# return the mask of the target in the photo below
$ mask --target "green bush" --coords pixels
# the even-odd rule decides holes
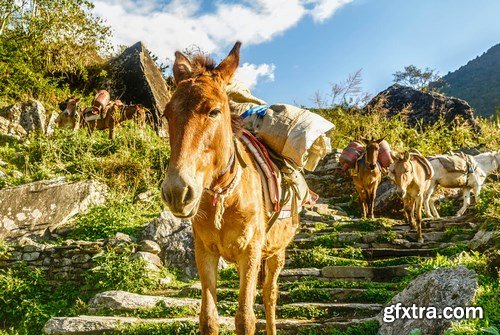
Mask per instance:
[[[487,229],[494,231],[500,229],[500,197],[498,196],[500,193],[500,183],[498,182],[491,183],[485,184],[479,197],[479,202],[475,205],[474,209],[476,213],[482,221],[486,223]]]
[[[159,279],[169,273],[165,272],[155,273],[146,270],[146,264],[144,260],[140,259],[131,259],[132,251],[131,247],[125,247],[118,249],[108,249],[107,251],[95,256],[96,265],[86,273],[86,286],[93,291],[99,292],[110,290],[123,290],[138,293],[145,293],[157,287]]]
[[[21,335],[30,334],[41,334],[41,330],[48,319],[52,316],[66,314],[71,314],[71,311],[81,292],[76,284],[69,282],[63,283],[59,286],[55,288],[49,286],[41,270],[28,268],[21,264],[0,272],[0,314],[0,327],[6,329],[10,328],[14,329],[13,334],[17,333]]]
[[[124,233],[135,237],[144,227],[144,224],[156,217],[161,210],[161,205],[158,201],[150,203],[139,202],[135,203],[128,197],[124,199],[116,199],[108,200],[107,204],[92,207],[87,213],[83,213],[78,215],[72,224],[73,230],[69,233],[68,238],[78,240],[90,240],[94,241],[101,238],[108,238],[113,236],[118,232]]]
[[[413,128],[408,126],[405,121],[403,112],[397,116],[389,118],[386,117],[388,111],[380,108],[372,113],[366,115],[362,110],[355,108],[345,109],[338,107],[330,109],[317,109],[313,110],[335,123],[336,129],[330,136],[332,147],[339,148],[344,148],[350,141],[359,140],[363,137],[369,137],[380,138],[384,136],[394,150],[401,151],[413,148],[418,150],[425,155],[443,153],[463,147],[480,147],[484,149],[497,150],[500,146],[500,129],[495,123],[478,117],[478,122],[484,131],[477,135],[472,128],[465,124],[451,127],[445,120],[441,119],[435,123],[424,128],[420,126]]]

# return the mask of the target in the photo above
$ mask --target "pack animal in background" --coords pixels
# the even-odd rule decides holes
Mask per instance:
[[[353,142],[346,148],[344,158],[340,157],[346,166],[352,165],[354,170],[351,176],[359,195],[359,199],[362,210],[362,217],[365,218],[367,217],[374,218],[374,206],[377,193],[377,188],[381,181],[382,171],[381,165],[378,161],[380,154],[380,144],[384,141],[383,138],[378,140],[372,139],[371,140],[363,139],[367,147],[361,146],[359,142]]]
[[[413,149],[397,156],[393,156],[394,162],[391,166],[391,173],[393,176],[392,182],[396,185],[398,193],[401,195],[404,205],[404,212],[406,221],[410,224],[411,229],[416,230],[419,244],[424,242],[422,231],[422,206],[424,202],[425,193],[428,189],[434,174],[434,169],[430,162],[416,150]]]
[[[499,166],[494,164],[489,168],[483,162],[486,158],[491,157],[490,162],[495,162],[493,153],[485,153],[474,156],[467,155],[463,153],[457,154],[439,155],[428,158],[433,167],[435,172],[430,185],[425,195],[424,204],[425,211],[427,216],[439,218],[439,214],[436,208],[432,197],[435,192],[437,185],[447,188],[462,188],[463,205],[455,216],[460,216],[464,214],[470,204],[471,192],[473,192],[477,203],[482,186],[488,174]],[[497,155],[500,162],[500,154]]]
[[[340,157],[340,162],[342,166],[342,171],[345,172],[349,169],[355,168],[356,163],[365,152],[365,148],[362,143],[355,141],[351,141],[348,145],[343,151]],[[388,168],[393,161],[391,154],[391,149],[389,144],[386,140],[382,139],[377,141],[379,146],[377,160],[380,166],[384,168]]]

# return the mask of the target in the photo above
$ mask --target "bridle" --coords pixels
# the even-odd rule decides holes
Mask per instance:
[[[224,202],[226,198],[232,194],[236,187],[240,182],[243,170],[247,165],[239,152],[237,139],[233,135],[233,150],[226,166],[218,175],[218,177],[214,180],[209,188],[205,188],[205,192],[212,196],[212,206],[216,207],[215,220],[215,225],[217,229],[221,229],[221,222],[224,211]]]

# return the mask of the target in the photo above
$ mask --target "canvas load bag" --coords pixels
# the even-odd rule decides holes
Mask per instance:
[[[325,134],[333,129],[335,125],[318,115],[307,110],[290,105],[282,104],[268,106],[255,106],[242,114],[244,126],[271,149],[279,155],[288,159],[298,167],[311,171],[315,169],[318,163],[327,153],[331,152],[330,140]]]
[[[244,126],[272,150],[279,155],[290,160],[297,168],[301,168],[311,171],[315,169],[318,163],[327,153],[331,152],[330,140],[325,134],[334,129],[335,125],[313,112],[290,105],[278,104],[268,107],[264,101],[252,95],[249,89],[242,83],[236,80],[229,84],[226,88],[232,113],[241,115],[244,120]]]

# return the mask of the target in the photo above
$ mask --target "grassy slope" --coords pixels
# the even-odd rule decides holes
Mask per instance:
[[[112,235],[118,231],[134,234],[162,209],[158,188],[168,162],[169,145],[149,130],[142,137],[135,125],[127,125],[118,131],[117,138],[113,143],[107,140],[105,132],[96,132],[90,139],[84,131],[76,132],[57,131],[50,139],[35,136],[23,143],[4,137],[0,137],[0,157],[6,164],[0,168],[8,177],[0,181],[0,188],[18,185],[33,181],[62,176],[70,180],[94,179],[107,184],[110,188],[109,202],[104,206],[97,206],[77,217],[72,238],[91,240]],[[87,285],[81,286],[51,288],[45,285],[43,275],[38,272],[28,271],[22,266],[0,275],[1,287],[5,288],[0,293],[0,305],[4,306],[0,311],[0,328],[10,328],[9,334],[38,334],[41,327],[51,315],[77,315],[91,294],[99,290],[119,288],[139,292],[146,292],[157,289],[155,278],[144,278],[143,264],[130,261],[111,252],[108,257],[100,258],[102,271],[88,273]],[[337,125],[337,130],[331,135],[333,147],[342,147],[354,138],[365,135],[377,137],[388,134],[388,141],[398,150],[415,147],[425,154],[439,153],[466,146],[484,149],[500,149],[498,125],[482,120],[483,133],[478,135],[463,126],[450,130],[441,122],[426,130],[410,129],[399,119],[385,120],[382,113],[367,116],[336,109],[319,111]],[[479,267],[474,263],[484,264],[482,256],[472,255],[473,261],[464,262],[465,256],[456,260],[445,256],[432,263],[427,264],[421,269],[428,270],[434,267],[465,263],[481,272],[481,289],[476,302],[489,309],[490,320],[478,323],[468,322],[454,328],[452,334],[480,333],[480,329],[500,322],[498,312],[493,309],[494,296],[499,293],[498,285],[484,267]],[[488,224],[488,229],[498,229],[500,208],[498,201],[499,182],[486,185],[481,202],[477,206],[477,220]],[[355,250],[346,249],[341,255],[325,255],[320,252],[309,255],[321,262],[337,262],[339,258],[364,262]],[[297,288],[296,294],[318,294],[313,283],[303,283],[303,287]],[[137,195],[150,190],[153,197],[146,203],[138,201]],[[142,333],[155,333],[145,330],[124,330],[123,334]],[[384,298],[374,292],[374,302]],[[180,326],[179,330],[171,330],[184,334],[188,331]],[[0,247],[0,254],[7,252],[4,247]],[[336,236],[325,237],[325,243]]]

